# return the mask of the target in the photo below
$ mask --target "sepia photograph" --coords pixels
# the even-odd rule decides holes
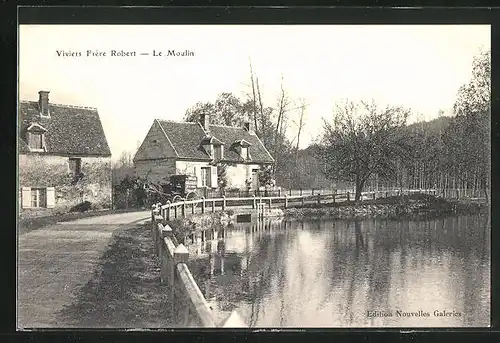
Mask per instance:
[[[491,26],[485,25],[49,25],[20,24],[18,30],[18,96],[17,119],[18,212],[17,231],[17,330],[46,329],[298,328],[397,328],[490,327],[491,241]]]

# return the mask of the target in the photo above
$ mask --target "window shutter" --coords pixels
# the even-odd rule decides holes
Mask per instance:
[[[217,179],[217,168],[216,166],[212,166],[211,168],[211,172],[210,185],[212,188],[217,188],[218,184]]]
[[[47,208],[54,208],[55,206],[55,188],[53,187],[48,187],[46,190],[46,204]]]
[[[199,168],[194,167],[196,179],[197,184],[197,187],[202,187],[202,183],[203,171],[201,167]]]
[[[31,188],[29,187],[22,187],[22,208],[31,208]]]

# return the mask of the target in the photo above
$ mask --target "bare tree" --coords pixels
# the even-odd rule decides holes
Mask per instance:
[[[370,103],[365,102],[355,103],[351,101],[346,101],[337,105],[334,113],[333,124],[324,119],[324,131],[322,146],[320,154],[326,166],[326,176],[332,180],[338,179],[355,183],[355,201],[359,200],[366,182],[371,176],[377,174],[387,177],[394,175],[397,170],[397,158],[406,154],[409,148],[405,142],[402,129],[405,127],[407,118],[410,112],[402,107],[389,106],[382,110],[378,109],[374,101]]]
[[[254,125],[255,130],[257,133],[259,129],[258,125],[257,116],[257,102],[256,87],[254,79],[254,74],[251,62],[250,60],[250,75],[251,81],[252,95],[251,100],[252,106],[252,110]],[[260,106],[262,112],[262,104]]]

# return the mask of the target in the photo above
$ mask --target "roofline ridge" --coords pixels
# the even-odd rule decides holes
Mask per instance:
[[[236,129],[240,129],[244,130],[244,128],[242,127],[236,126],[222,125],[210,124],[210,126],[222,127]]]
[[[197,122],[192,122],[178,121],[166,119],[156,119],[154,120],[160,121],[173,123],[182,124],[197,124]]]
[[[49,106],[53,106],[71,108],[77,108],[84,109],[97,110],[97,107],[86,106],[76,105],[65,104],[53,103],[49,103]],[[19,103],[33,103],[35,104],[39,102],[32,100],[21,99],[20,101],[19,99]]]
[[[63,104],[53,103],[49,103],[49,105],[63,107],[72,108],[89,109],[93,110],[97,110],[97,108],[95,107],[85,106],[75,105]]]

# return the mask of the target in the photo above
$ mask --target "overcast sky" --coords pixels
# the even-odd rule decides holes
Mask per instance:
[[[142,141],[154,119],[182,120],[185,110],[199,101],[214,101],[220,92],[231,92],[243,98],[250,90],[249,58],[258,77],[266,106],[276,106],[282,74],[286,90],[293,99],[303,98],[309,103],[307,125],[301,140],[304,148],[317,136],[321,128],[321,117],[330,117],[334,103],[345,98],[355,100],[372,98],[382,105],[391,103],[408,107],[426,119],[434,118],[440,109],[449,112],[453,106],[458,88],[470,79],[472,58],[482,49],[490,49],[490,27],[484,25],[464,26],[304,26],[300,25],[288,26],[111,26],[21,25],[19,32],[19,94],[21,100],[37,100],[39,90],[50,90],[50,102],[97,107],[113,154],[116,159],[124,149],[135,153],[138,142]],[[190,57],[168,57],[139,56],[140,51],[152,53],[153,49],[165,52],[170,49],[193,51],[195,55]],[[137,57],[109,57],[111,49],[137,52]],[[59,57],[57,50],[81,52],[82,57]],[[86,57],[86,50],[106,52],[106,57]],[[291,123],[291,135],[295,129]]]

